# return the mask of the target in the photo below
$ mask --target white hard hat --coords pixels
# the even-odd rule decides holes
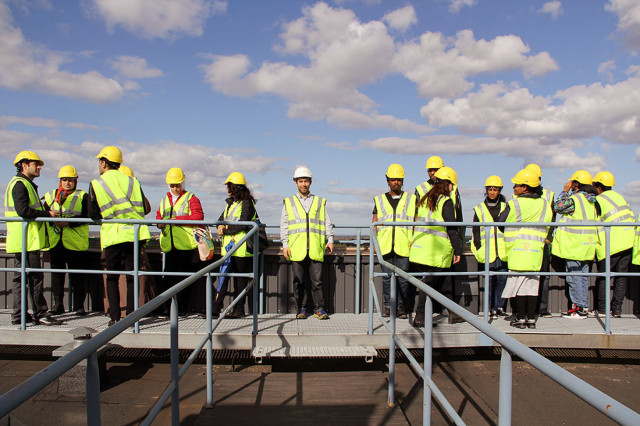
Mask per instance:
[[[304,166],[300,166],[295,169],[293,177],[294,180],[300,178],[306,177],[311,179],[312,178],[312,174],[309,168],[308,168]]]

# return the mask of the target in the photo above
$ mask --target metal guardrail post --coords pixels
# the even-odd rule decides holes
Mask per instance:
[[[20,299],[21,307],[21,324],[20,329],[24,331],[26,328],[27,302],[27,295],[26,284],[27,278],[26,274],[27,254],[27,232],[28,222],[24,221],[22,224],[22,246],[21,257],[22,255],[21,264],[21,301]],[[33,305],[34,315],[34,321],[36,318],[37,312],[37,308]]]
[[[360,314],[361,294],[360,272],[361,268],[361,230],[357,228],[356,233],[356,245],[357,251],[356,251],[355,290],[355,314]]]
[[[610,325],[610,321],[611,313],[610,309],[611,301],[611,264],[610,253],[611,249],[610,244],[610,239],[611,227],[605,227],[605,252],[606,256],[605,263],[606,267],[605,268],[606,272],[605,279],[605,332],[607,335],[611,335]]]
[[[178,340],[179,336],[178,331],[178,310],[177,295],[174,295],[171,300],[170,315],[170,360],[171,364],[170,368],[171,376],[171,382],[174,387],[171,399],[171,421],[173,426],[178,426],[180,417],[179,414],[179,351]]]
[[[139,256],[139,233],[140,225],[135,223],[134,228],[134,267],[134,311],[139,308]],[[134,326],[134,333],[139,333],[139,323],[137,320]]]
[[[512,357],[510,352],[506,348],[502,347],[501,353],[500,372],[499,395],[499,417],[498,421],[500,426],[511,426],[512,410]]]
[[[431,298],[427,296],[425,304],[425,315],[424,338],[424,354],[423,369],[424,373],[423,382],[423,425],[431,425],[431,390],[429,386],[432,376],[432,360],[433,338],[433,304]]]
[[[264,285],[265,287],[264,270],[264,254],[262,251],[259,255],[260,266],[259,271],[260,271],[259,276],[260,277],[259,282],[259,313],[260,315],[264,314],[264,306],[265,292]]]
[[[99,426],[101,422],[100,393],[100,382],[97,352],[93,352],[87,359],[86,376],[86,398],[87,424],[91,426]]]
[[[253,285],[252,291],[253,297],[252,309],[253,317],[253,326],[252,335],[257,337],[258,331],[258,303],[260,295],[259,292],[258,279],[259,281],[259,257],[258,253],[259,241],[259,232],[256,231],[252,237],[254,240],[254,253],[252,258],[253,262],[253,271],[254,275],[252,283]]]
[[[370,243],[369,248],[369,289],[368,318],[368,334],[371,335],[373,334],[373,309],[374,301],[373,292],[375,292],[374,269],[374,248]],[[374,238],[373,235],[375,231],[373,228],[370,231],[370,238]]]
[[[396,322],[396,299],[397,295],[396,288],[396,273],[392,271],[390,281],[390,316],[390,332],[389,355],[389,378],[388,401],[388,405],[391,407],[395,405],[395,344]]]
[[[213,284],[212,279],[210,274],[207,274],[206,285],[206,327],[208,339],[206,346],[207,357],[206,362],[206,384],[207,388],[206,393],[206,408],[213,408],[212,369],[212,303],[213,293],[212,288]]]
[[[484,239],[485,249],[484,276],[483,313],[483,318],[485,322],[489,323],[490,295],[491,288],[490,281],[490,244],[492,243],[490,233],[490,226],[484,226],[485,234]],[[490,346],[494,343],[489,337],[482,333],[478,334],[478,346]],[[498,255],[496,246],[496,257]],[[473,244],[472,240],[471,244]]]

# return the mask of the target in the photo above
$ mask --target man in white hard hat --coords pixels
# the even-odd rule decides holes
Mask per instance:
[[[292,261],[292,267],[294,278],[294,294],[297,300],[297,319],[307,319],[312,309],[316,318],[323,320],[329,318],[324,306],[324,299],[322,287],[322,266],[325,250],[333,254],[333,225],[326,209],[326,199],[310,194],[310,188],[312,181],[312,172],[306,167],[300,166],[295,169],[293,178],[298,190],[294,196],[284,199],[280,225],[280,232],[283,254],[286,259]],[[308,272],[310,286],[306,285],[305,272]]]

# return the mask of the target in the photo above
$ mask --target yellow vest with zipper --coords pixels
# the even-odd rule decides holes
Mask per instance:
[[[549,203],[543,198],[517,197],[507,203],[510,210],[504,228],[505,245],[509,269],[515,271],[540,271],[542,263],[545,240],[548,231],[548,227],[529,227],[522,225],[509,225],[509,223],[544,222],[550,222],[553,214]]]
[[[88,250],[89,244],[89,225],[87,224],[73,227],[69,226],[62,228],[54,227],[55,223],[51,223],[49,236],[50,242],[49,247],[55,247],[61,239],[64,247],[70,250],[77,251],[84,251]],[[62,215],[59,217],[78,218],[82,216],[82,198],[87,195],[83,190],[76,190],[67,197],[61,206],[55,199],[57,190],[47,192],[44,197],[46,202],[52,211],[59,211]]]
[[[197,246],[193,232],[194,227],[190,226],[167,225],[161,230],[160,241],[160,245],[163,252],[168,252],[175,248],[178,250],[194,250]],[[167,194],[160,204],[160,211],[162,214],[162,219],[167,220],[180,216],[187,216],[191,214],[190,205],[190,201],[194,194],[188,191],[181,195],[173,206]]]
[[[501,260],[505,261],[507,260],[505,243],[504,238],[504,233],[499,230],[498,227],[490,227],[490,246],[489,263],[492,263],[496,261],[496,245],[497,247],[497,255]],[[480,228],[480,248],[477,249],[473,241],[472,240],[471,249],[476,259],[480,263],[484,263],[486,250],[485,243],[486,228],[484,226]],[[494,220],[485,203],[484,202],[474,207],[474,211],[480,222],[493,222]],[[500,212],[504,211],[506,204],[505,202],[500,202]]]
[[[611,189],[598,195],[597,200],[601,210],[599,220],[606,223],[621,222],[635,222],[634,214],[627,202],[621,195]],[[610,229],[610,255],[617,254],[634,246],[635,232],[633,226],[623,227],[612,227]],[[606,236],[604,229],[600,229],[599,243],[596,249],[597,259],[602,261],[606,256],[606,249],[605,244]]]
[[[450,268],[453,258],[453,249],[447,231],[446,226],[429,226],[421,225],[415,227],[413,234],[409,258],[411,262],[417,263],[440,268]],[[430,211],[424,202],[418,208],[416,222],[444,222],[442,211],[444,203],[451,198],[446,196],[441,196],[434,211]]]
[[[30,207],[36,210],[45,211],[44,207],[35,189],[28,179],[18,176],[14,176],[7,186],[5,193],[5,217],[19,217],[16,211],[12,192],[15,185],[19,180],[24,183],[29,195],[29,203]],[[27,251],[36,251],[48,247],[47,223],[42,222],[29,221],[26,229],[27,233]],[[6,253],[20,253],[22,250],[22,222],[7,222]]]
[[[230,222],[239,221],[242,213],[242,201],[236,201],[229,205],[225,209],[223,219]],[[231,241],[238,242],[246,235],[246,231],[243,230],[231,235],[223,235],[222,253],[223,257],[227,252],[226,247]],[[254,255],[247,251],[246,244],[245,243],[237,249],[232,255],[238,257],[251,257]],[[255,220],[257,216],[256,212],[251,220]]]
[[[598,231],[596,227],[582,227],[558,226],[555,232],[551,254],[565,259],[581,261],[589,261],[594,259],[598,242]],[[596,212],[594,204],[590,203],[584,194],[578,193],[569,197],[574,200],[574,212],[570,215],[562,215],[559,219],[560,223],[596,222]]]
[[[290,249],[290,260],[295,261],[301,261],[305,259],[308,254],[311,259],[317,261],[324,261],[326,233],[325,212],[326,199],[315,195],[308,213],[307,213],[296,195],[285,199],[284,204],[287,212],[288,240],[288,246]]]
[[[387,222],[412,222],[415,210],[415,196],[404,191],[394,211],[385,193],[374,198],[377,214],[378,221]],[[377,226],[377,235],[381,251],[384,256],[393,250],[399,256],[408,257],[410,244],[412,236],[412,228],[408,226]]]
[[[140,183],[137,179],[127,176],[116,170],[108,170],[99,177],[91,182],[101,213],[102,218],[106,220],[113,219],[144,219],[144,202]],[[101,249],[117,244],[134,241],[134,225],[119,223],[102,223],[100,232]],[[147,225],[139,225],[139,241],[150,240],[150,233]]]

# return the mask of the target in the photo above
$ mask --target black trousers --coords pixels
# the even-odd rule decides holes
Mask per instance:
[[[104,250],[107,275],[106,281],[107,297],[109,304],[109,314],[111,319],[116,321],[121,318],[120,297],[119,288],[118,284],[120,275],[116,274],[109,274],[108,271],[115,270],[132,271],[134,268],[134,242],[125,242],[106,247]],[[134,309],[134,279],[132,275],[126,275],[126,284],[127,289],[126,294],[126,315],[132,313]]]
[[[624,276],[618,276],[613,279],[613,291],[611,299],[611,310],[622,311],[622,306],[626,292],[628,277]],[[610,256],[610,264],[612,272],[629,272],[632,254],[632,249],[628,249]],[[598,293],[598,310],[606,311],[605,277],[596,277],[596,285]],[[606,267],[605,260],[597,262],[598,272],[605,272]]]
[[[165,253],[165,259],[164,272],[197,272],[200,268],[200,261],[197,249],[189,250],[180,250],[174,249]],[[178,294],[178,307],[179,313],[184,314],[188,312],[190,305],[191,297],[193,293],[193,289],[196,284],[194,283]],[[167,290],[177,283],[188,277],[186,276],[164,276],[162,280],[162,292]]]
[[[322,272],[323,262],[313,260],[307,256],[304,260],[292,262],[293,280],[294,294],[296,298],[297,307],[298,311],[305,309],[309,312],[318,312],[324,309],[324,299],[322,283]],[[309,280],[305,280],[307,273]],[[311,305],[310,301],[313,301],[313,305]]]
[[[48,310],[47,304],[43,292],[43,282],[44,274],[41,272],[30,272],[26,274],[26,285],[35,319],[45,316]],[[12,320],[18,320],[21,318],[21,300],[22,296],[21,279],[21,272],[15,272],[13,278],[12,287],[13,305]],[[26,252],[25,266],[28,268],[40,268],[41,266],[39,251]],[[15,260],[14,264],[16,268],[22,267],[22,253],[15,253]]]
[[[51,258],[50,263],[52,269],[86,269],[87,260],[86,252],[70,250],[64,247],[63,242],[60,240],[56,246],[50,250],[50,254]],[[87,274],[69,273],[69,284],[72,290],[73,300],[69,302],[69,309],[75,311],[83,309],[87,290]],[[64,293],[65,273],[52,273],[51,281],[54,302],[52,307],[55,309],[60,308],[64,309],[63,301],[64,299]]]
[[[433,288],[437,291],[441,293],[446,276],[426,276],[421,280],[427,285]],[[416,263],[411,267],[417,272],[445,272],[450,270],[450,268],[439,268]],[[425,292],[419,291],[418,304],[416,307],[416,317],[424,318],[425,310],[425,304],[427,296]],[[442,305],[434,300],[433,305],[433,312],[438,313],[442,311]]]
[[[245,273],[253,271],[253,257],[246,257],[232,256],[230,266],[228,272],[239,273]],[[224,300],[228,291],[228,285],[231,278],[227,277],[219,291],[216,293],[213,305],[213,313],[219,313],[223,310]],[[234,277],[234,289],[233,293],[234,299],[246,288],[251,279],[246,277]],[[246,295],[237,303],[234,309],[244,312],[244,308],[246,299]],[[249,313],[252,313],[253,301],[253,292],[249,291]]]

